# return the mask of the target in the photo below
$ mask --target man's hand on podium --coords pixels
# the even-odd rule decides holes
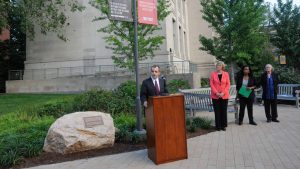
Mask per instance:
[[[143,105],[146,109],[148,105],[146,100],[143,104]]]

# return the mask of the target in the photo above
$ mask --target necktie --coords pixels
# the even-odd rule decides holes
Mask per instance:
[[[155,82],[155,94],[158,95],[159,95],[159,89],[158,84],[156,79]]]

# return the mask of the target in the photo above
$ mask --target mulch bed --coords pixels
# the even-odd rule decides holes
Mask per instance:
[[[122,143],[115,143],[113,147],[96,150],[92,150],[81,152],[63,155],[54,153],[48,153],[42,152],[39,156],[30,158],[25,158],[22,162],[22,163],[18,165],[11,168],[12,169],[17,169],[30,167],[48,164],[58,163],[63,162],[76,160],[80,159],[84,159],[88,158],[115,154],[127,152],[139,150],[148,148],[147,147],[146,142],[141,142],[136,144]],[[216,130],[210,130],[196,129],[196,131],[192,133],[188,132],[187,133],[187,138],[190,138],[202,135],[215,131]]]

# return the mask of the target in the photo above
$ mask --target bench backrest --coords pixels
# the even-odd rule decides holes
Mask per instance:
[[[206,110],[211,111],[213,110],[212,103],[211,98],[210,100],[210,95],[206,94],[188,93],[184,93],[185,101],[186,108],[193,109],[201,110],[204,111]]]
[[[197,89],[189,89],[179,90],[180,92],[185,93],[192,93],[201,94],[205,94],[210,95],[211,93],[211,88],[199,88]],[[236,95],[236,85],[231,85],[230,88],[230,92],[229,90],[230,96],[235,97]]]
[[[294,87],[295,88],[296,87],[300,87],[300,84],[278,84],[278,95],[288,95],[293,96],[293,95],[295,91]]]

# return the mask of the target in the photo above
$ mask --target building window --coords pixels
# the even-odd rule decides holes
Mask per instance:
[[[182,29],[180,25],[179,27],[179,39],[180,53],[180,58],[184,59],[184,55],[183,57],[184,54],[183,43],[182,33]]]
[[[188,50],[187,39],[187,35],[185,31],[184,34],[184,57],[187,61],[189,59],[188,54]]]
[[[186,17],[185,19],[186,13],[186,8],[185,10],[186,5],[185,0],[182,0],[182,10],[183,8],[182,17],[185,22]]]

